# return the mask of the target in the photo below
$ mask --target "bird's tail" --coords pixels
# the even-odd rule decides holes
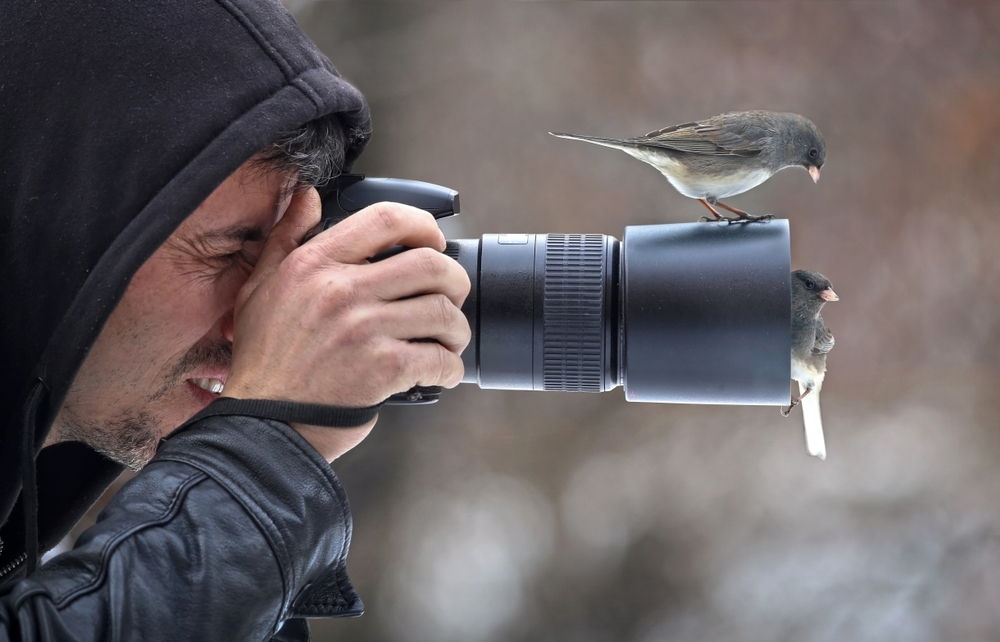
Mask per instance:
[[[634,148],[636,145],[625,140],[619,139],[601,137],[578,135],[564,133],[548,132],[552,135],[560,138],[572,140],[579,140],[595,144],[618,149],[624,149]]]
[[[820,406],[820,396],[821,384],[817,382],[814,389],[801,398],[801,402],[807,451],[810,455],[818,457],[824,461],[826,457],[826,448]],[[799,384],[800,396],[806,392],[806,386]]]

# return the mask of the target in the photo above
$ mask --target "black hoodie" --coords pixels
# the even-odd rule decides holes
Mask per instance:
[[[358,136],[346,155],[348,168],[362,150],[370,131],[368,108],[359,92],[344,81],[276,0],[11,0],[0,3],[0,354],[0,539],[0,572],[22,568],[26,525],[31,539],[35,503],[41,552],[53,548],[120,472],[120,467],[78,443],[65,443],[38,452],[78,368],[137,269],[217,186],[258,150],[309,120],[333,113]],[[176,454],[188,437],[181,436],[163,458],[185,461],[214,456],[219,460],[197,464],[209,475],[255,454],[201,443],[197,455]],[[254,430],[276,430],[294,452],[304,443],[277,423],[250,420]],[[236,420],[217,420],[204,431],[229,445],[224,433]],[[328,489],[342,502],[342,493],[333,478]],[[350,536],[346,512],[340,527],[344,539]],[[37,470],[37,500],[31,490]]]

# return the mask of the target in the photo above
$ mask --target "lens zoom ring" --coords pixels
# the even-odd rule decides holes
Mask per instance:
[[[543,356],[543,385],[545,390],[592,392],[603,392],[603,320],[605,276],[605,236],[598,234],[548,234],[545,258]]]

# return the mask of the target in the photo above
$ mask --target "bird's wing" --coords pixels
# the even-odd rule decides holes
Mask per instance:
[[[817,317],[815,342],[812,351],[813,354],[826,354],[830,352],[835,345],[835,341],[834,337],[823,321],[822,316]]]
[[[749,138],[746,134],[746,128],[727,126],[725,122],[716,122],[716,118],[705,121],[680,124],[651,132],[645,136],[628,140],[634,144],[670,149],[683,152],[708,155],[732,155],[749,157],[759,155],[762,150],[760,137]]]

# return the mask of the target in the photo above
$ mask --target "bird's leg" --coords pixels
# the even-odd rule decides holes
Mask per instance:
[[[719,217],[729,222],[753,222],[769,220],[775,217],[772,215],[752,215],[742,210],[727,205],[719,200],[715,204],[737,215],[736,219],[729,217]]]
[[[723,218],[719,213],[707,200],[703,199],[696,199],[701,203],[714,215],[714,219],[710,219],[709,217],[705,216],[700,217],[698,221],[717,221],[726,220],[724,216]]]
[[[812,388],[808,388],[805,392],[800,395],[799,397],[792,400],[790,406],[786,409],[781,409],[780,412],[783,417],[788,417],[792,409],[800,403],[803,398],[809,394],[812,390]]]

